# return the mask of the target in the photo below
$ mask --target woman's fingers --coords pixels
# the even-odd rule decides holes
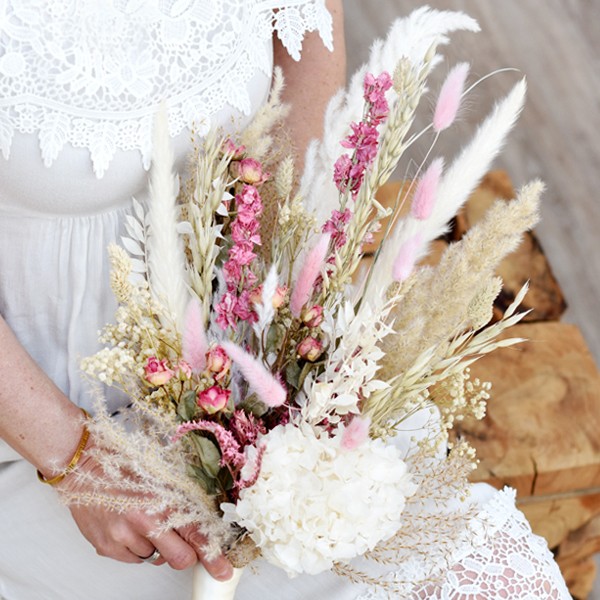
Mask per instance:
[[[222,581],[228,581],[233,575],[233,568],[230,562],[221,554],[212,561],[207,560],[204,553],[204,547],[206,542],[206,538],[199,531],[196,526],[190,525],[177,529],[177,533],[195,550],[198,560],[202,563],[210,575],[215,579]]]
[[[160,535],[152,538],[150,540],[161,554],[161,558],[173,568],[177,570],[184,570],[196,564],[198,558],[194,548],[172,529]]]

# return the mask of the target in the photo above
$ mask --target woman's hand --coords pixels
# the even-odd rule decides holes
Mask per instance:
[[[117,512],[98,505],[70,505],[71,513],[77,525],[84,536],[95,548],[99,555],[130,563],[142,563],[157,550],[161,555],[151,563],[159,566],[167,563],[173,568],[179,570],[187,569],[200,561],[213,578],[223,581],[228,580],[233,574],[232,566],[222,554],[209,563],[202,550],[205,539],[196,527],[190,525],[176,530],[169,530],[159,535],[155,535],[166,514],[149,514],[142,510],[132,509]],[[90,490],[85,478],[70,474],[57,486],[59,490],[80,497]],[[77,468],[81,474],[94,476],[101,469],[89,452],[83,456]],[[114,494],[122,499],[129,494],[131,499],[135,500],[134,494],[120,490]]]

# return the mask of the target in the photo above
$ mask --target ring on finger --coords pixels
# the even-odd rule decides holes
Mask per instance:
[[[138,557],[144,562],[149,563],[153,563],[157,561],[161,556],[161,554],[159,550],[155,548],[152,554],[147,557]]]

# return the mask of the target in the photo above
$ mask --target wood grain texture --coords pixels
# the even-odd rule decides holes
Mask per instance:
[[[462,10],[479,20],[482,33],[460,33],[452,35],[452,43],[444,49],[445,61],[438,68],[431,85],[432,91],[437,91],[449,66],[466,59],[472,63],[471,81],[501,67],[516,67],[527,76],[529,90],[526,108],[503,153],[494,166],[506,169],[517,187],[538,176],[548,185],[542,209],[542,221],[536,230],[570,307],[564,318],[580,327],[596,360],[600,364],[600,318],[598,308],[600,297],[600,195],[600,152],[597,140],[600,124],[600,0],[500,0],[429,0],[428,5],[441,9]],[[350,72],[364,62],[372,39],[385,35],[392,20],[421,5],[419,0],[344,0]],[[450,159],[501,95],[505,94],[521,75],[516,73],[501,73],[479,85],[462,110],[460,121],[440,139],[436,152]],[[430,120],[433,99],[423,101],[419,127]],[[403,164],[397,178],[414,176],[415,166]],[[427,146],[423,145],[411,151],[411,157],[418,162],[425,154]]]

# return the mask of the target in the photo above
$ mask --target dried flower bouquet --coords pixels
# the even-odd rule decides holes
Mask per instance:
[[[311,145],[300,185],[296,187],[293,163],[269,133],[286,112],[279,100],[282,80],[276,73],[271,98],[239,140],[210,133],[195,151],[192,176],[179,195],[164,117],[157,119],[149,207],[136,203],[121,247],[111,246],[112,287],[119,304],[115,323],[104,328],[104,349],[82,362],[85,373],[123,391],[129,403],[125,423],[112,418],[101,405],[91,426],[103,474],[94,480],[95,494],[69,496],[68,502],[98,502],[121,510],[134,505],[164,515],[163,528],[196,523],[206,535],[209,556],[224,548],[238,567],[260,556],[292,575],[330,570],[401,593],[441,575],[472,517],[468,508],[447,509],[442,517],[430,508],[468,494],[467,476],[476,459],[466,443],[448,444],[448,429],[467,414],[483,417],[490,384],[469,379],[469,364],[496,348],[521,341],[496,337],[524,316],[516,311],[525,289],[499,322],[489,325],[492,302],[502,286],[493,269],[536,221],[541,183],[528,184],[511,203],[500,202],[460,241],[450,245],[436,268],[417,265],[483,176],[521,110],[526,89],[523,80],[499,103],[448,169],[439,157],[420,166],[409,198],[401,197],[393,211],[380,206],[374,196],[418,137],[432,135],[431,152],[439,135],[453,123],[463,96],[469,66],[461,63],[450,72],[437,100],[431,126],[414,134],[410,129],[430,72],[439,60],[437,50],[452,30],[478,30],[477,24],[465,14],[422,9],[395,23],[387,39],[374,44],[369,62],[329,104],[322,140]],[[420,560],[421,569],[392,577],[370,575],[349,562],[360,555],[395,566]],[[372,266],[360,274],[362,248],[386,217],[392,217]],[[402,219],[396,214],[402,201],[411,201],[411,213]],[[114,493],[123,484],[138,495]]]

